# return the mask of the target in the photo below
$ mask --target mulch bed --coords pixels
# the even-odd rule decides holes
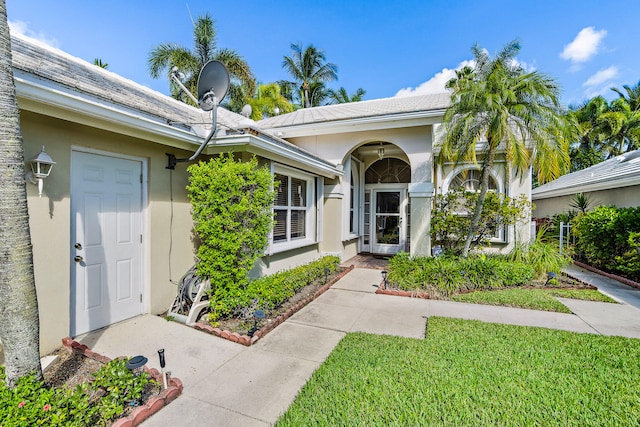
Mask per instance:
[[[240,321],[239,319],[227,319],[220,322],[220,327],[212,327],[211,325],[201,322],[197,322],[194,326],[194,328],[225,339],[247,346],[249,346],[253,344],[298,311],[325,292],[335,283],[355,267],[353,265],[346,268],[341,268],[335,273],[327,278],[326,282],[322,279],[315,282],[303,288],[279,307],[268,314],[268,317],[262,320],[259,325],[262,325],[249,337],[249,331],[253,325],[253,322]]]
[[[58,357],[44,373],[45,384],[50,387],[62,387],[73,388],[78,384],[93,381],[93,373],[97,372],[103,365],[112,359],[91,351],[87,346],[79,343],[68,337],[62,340],[63,346],[51,354]],[[181,380],[175,377],[167,377],[168,388],[162,390],[160,384],[162,384],[162,374],[156,369],[150,369],[145,366],[144,370],[156,381],[157,385],[150,384],[143,394],[143,402],[138,406],[130,406],[120,418],[113,423],[110,427],[134,427],[138,425],[172,401],[182,393],[183,387]]]

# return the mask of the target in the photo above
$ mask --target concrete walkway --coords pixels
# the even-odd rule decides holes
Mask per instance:
[[[245,347],[151,315],[140,316],[76,339],[97,352],[112,357],[142,354],[149,358],[148,366],[159,368],[157,349],[165,349],[168,370],[184,382],[183,395],[142,424],[146,427],[175,425],[234,426],[265,426],[273,424],[294,400],[298,392],[346,333],[355,331],[418,338],[424,338],[426,317],[443,316],[519,325],[546,327],[571,331],[640,338],[640,291],[587,271],[572,268],[571,273],[597,286],[622,304],[615,304],[562,300],[577,315],[542,312],[529,310],[378,295],[374,293],[381,280],[380,271],[356,268],[345,276],[328,291],[289,319],[251,347]]]

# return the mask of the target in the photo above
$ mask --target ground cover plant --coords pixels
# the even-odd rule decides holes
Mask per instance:
[[[320,425],[351,425],[374,426],[403,425],[434,425],[469,426],[492,425],[595,426],[610,425],[636,425],[640,415],[640,390],[636,385],[640,367],[636,362],[640,356],[640,340],[518,326],[492,324],[472,321],[431,317],[428,322],[425,340],[356,333],[348,334],[302,389],[295,401],[277,422],[277,426]]]
[[[135,376],[126,366],[127,359],[115,359],[97,368],[90,375],[90,380],[78,382],[72,387],[59,383],[59,379],[45,374],[46,381],[39,381],[32,375],[21,377],[14,388],[7,387],[4,381],[4,367],[0,365],[0,426],[33,426],[37,425],[56,426],[106,426],[154,394],[158,394],[160,389],[145,371]],[[79,354],[74,357],[84,357]]]

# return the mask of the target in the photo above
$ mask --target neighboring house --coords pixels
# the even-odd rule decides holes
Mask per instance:
[[[584,193],[593,203],[593,207],[600,205],[613,205],[619,207],[635,207],[640,206],[640,150],[636,150],[615,157],[585,169],[565,175],[553,181],[532,190],[532,200],[536,206],[533,216],[537,218],[552,217],[557,214],[576,209],[570,206],[573,197],[578,193]]]
[[[26,162],[44,148],[56,163],[39,199],[37,188],[28,183],[28,199],[36,282],[41,318],[41,350],[44,354],[59,346],[61,337],[79,335],[143,313],[164,313],[176,294],[176,283],[195,261],[185,162],[169,171],[166,152],[186,159],[199,147],[211,128],[211,115],[25,36],[12,36],[14,70]],[[303,264],[326,254],[338,254],[344,261],[359,253],[392,254],[403,250],[419,256],[431,253],[430,214],[434,195],[459,184],[473,188],[476,166],[461,167],[446,163],[435,166],[434,133],[450,101],[447,93],[414,97],[384,99],[304,109],[256,122],[220,108],[217,115],[221,131],[203,152],[202,160],[220,153],[233,152],[240,159],[255,155],[269,165],[280,184],[273,211],[278,222],[269,239],[269,247],[252,274],[260,275]],[[509,195],[530,194],[530,178],[515,179],[503,161],[492,175],[493,189]],[[495,247],[507,250],[513,242],[513,230],[496,234]]]

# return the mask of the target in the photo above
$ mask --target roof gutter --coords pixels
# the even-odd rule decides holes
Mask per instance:
[[[215,139],[214,143],[209,145],[205,151],[206,154],[211,155],[232,151],[244,151],[308,172],[314,173],[324,177],[333,179],[343,175],[343,171],[335,165],[305,152],[292,145],[284,144],[280,143],[266,135],[258,133],[250,129],[246,129],[243,133],[232,135],[220,136]]]

